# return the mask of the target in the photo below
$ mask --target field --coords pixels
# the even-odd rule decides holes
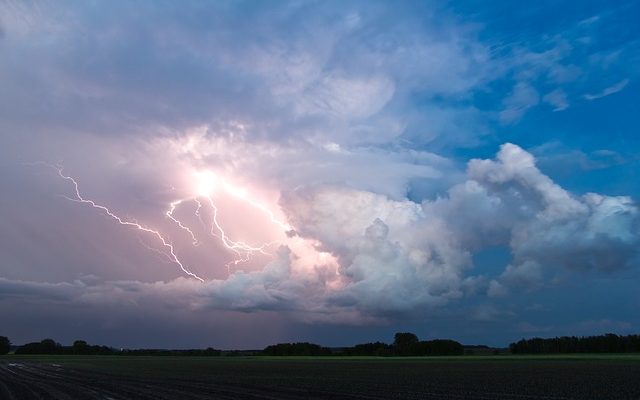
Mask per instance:
[[[640,399],[640,355],[595,355],[530,357],[510,356],[426,358],[338,358],[196,357],[52,356],[9,356],[0,356],[0,399],[12,400],[47,399],[277,399]]]

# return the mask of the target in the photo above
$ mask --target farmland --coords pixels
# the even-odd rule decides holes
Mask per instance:
[[[259,399],[469,399],[640,399],[640,355],[519,356],[414,358],[262,357],[163,357],[99,356],[21,356],[10,355],[0,357],[0,399],[36,399],[43,398],[66,399]]]

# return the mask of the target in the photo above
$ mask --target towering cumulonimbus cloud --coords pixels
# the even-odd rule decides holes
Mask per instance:
[[[622,196],[613,197],[589,193],[583,196],[574,196],[555,183],[536,167],[534,156],[514,144],[504,144],[494,160],[471,160],[468,165],[467,180],[450,188],[447,196],[418,203],[408,200],[392,200],[383,195],[341,187],[320,187],[300,188],[283,196],[282,205],[299,235],[317,240],[322,244],[322,249],[336,256],[340,265],[339,270],[346,283],[338,292],[327,294],[326,303],[336,306],[353,307],[365,313],[381,314],[440,305],[464,296],[471,282],[487,284],[481,280],[468,280],[475,275],[483,275],[483,271],[473,268],[472,254],[490,246],[510,246],[512,261],[500,276],[489,285],[490,293],[496,293],[497,286],[534,288],[543,283],[544,276],[563,272],[564,267],[571,270],[613,270],[627,267],[638,255],[638,209],[630,198]]]
[[[320,180],[287,188],[292,182],[274,180],[272,170],[261,168],[273,155],[287,150],[277,148],[261,153],[251,153],[252,164],[245,164],[243,144],[206,147],[207,137],[199,137],[200,149],[197,155],[190,151],[176,158],[186,166],[198,162],[201,169],[217,154],[217,163],[210,166],[224,171],[231,180],[239,166],[245,171],[245,184],[251,187],[247,177],[281,187],[279,204],[245,199],[245,190],[220,181],[218,191],[231,190],[234,201],[217,205],[218,219],[226,215],[233,226],[239,206],[248,201],[244,213],[257,206],[265,221],[251,225],[256,234],[265,229],[265,237],[278,233],[269,244],[269,257],[238,264],[223,278],[209,277],[202,283],[181,278],[166,282],[113,281],[93,284],[78,283],[60,286],[48,284],[37,290],[38,283],[2,281],[17,294],[22,287],[28,292],[54,293],[63,289],[62,298],[74,298],[90,303],[105,302],[111,291],[118,291],[119,301],[145,302],[158,297],[174,299],[185,307],[198,310],[274,311],[287,312],[306,321],[364,323],[398,318],[402,315],[433,310],[483,292],[490,298],[508,296],[511,290],[534,290],[550,282],[554,276],[565,272],[580,273],[585,271],[606,272],[627,267],[637,260],[640,237],[637,205],[628,197],[588,193],[580,197],[569,193],[538,169],[533,155],[514,144],[503,144],[495,159],[475,159],[468,162],[465,179],[449,188],[445,196],[415,202],[392,191],[393,196],[364,189],[362,183],[322,184]],[[474,264],[474,254],[495,246],[509,247],[511,259],[500,275],[492,276]],[[184,245],[174,247],[180,258],[195,249],[200,237],[176,216],[182,205],[173,201],[164,215],[175,224],[172,238],[184,236]],[[417,170],[413,167],[403,170],[401,161],[398,165],[407,180]],[[275,221],[273,213],[282,214],[283,222]],[[251,193],[261,197],[256,185]],[[201,184],[196,183],[195,192],[201,191]],[[208,255],[218,257],[215,248]]]

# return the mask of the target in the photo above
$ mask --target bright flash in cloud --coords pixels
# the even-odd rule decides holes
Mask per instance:
[[[194,173],[196,180],[196,195],[206,197],[211,196],[217,187],[219,182],[217,177],[212,171],[208,170],[198,171]]]
[[[247,189],[235,186],[224,180],[211,170],[203,170],[192,173],[193,179],[194,195],[172,201],[167,205],[165,216],[173,222],[184,232],[190,236],[193,246],[197,246],[203,241],[197,237],[196,229],[176,216],[176,212],[183,206],[193,203],[197,204],[193,215],[207,228],[205,232],[214,238],[218,239],[227,251],[233,253],[236,257],[224,265],[230,274],[230,266],[235,266],[249,261],[257,254],[272,256],[267,250],[274,247],[282,241],[275,240],[253,244],[243,240],[232,238],[221,222],[221,214],[225,213],[216,203],[215,198],[225,193],[240,201],[244,207],[255,209],[280,231],[278,238],[282,240],[286,238],[285,232],[293,229],[290,225],[277,219],[271,209],[264,204],[252,199]],[[74,197],[66,197],[70,200],[89,205],[94,208],[103,212],[120,224],[148,233],[157,238],[162,244],[164,252],[140,243],[146,248],[164,255],[170,260],[178,265],[184,273],[196,279],[204,282],[203,278],[191,271],[178,253],[175,246],[169,238],[159,230],[148,227],[133,220],[128,220],[118,215],[110,209],[93,200],[81,196],[78,180],[63,173],[62,167],[56,167],[58,175],[65,180],[70,181],[74,187]],[[202,214],[204,207],[209,207],[210,221],[205,221]],[[320,252],[320,257],[326,258],[326,254]],[[260,227],[257,223],[254,228]]]

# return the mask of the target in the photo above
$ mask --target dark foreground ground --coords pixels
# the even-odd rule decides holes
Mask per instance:
[[[440,359],[355,359],[237,358],[66,356],[36,357],[0,356],[0,400],[59,399],[155,399],[399,399],[640,399],[640,356],[577,357],[571,358],[471,357]]]

